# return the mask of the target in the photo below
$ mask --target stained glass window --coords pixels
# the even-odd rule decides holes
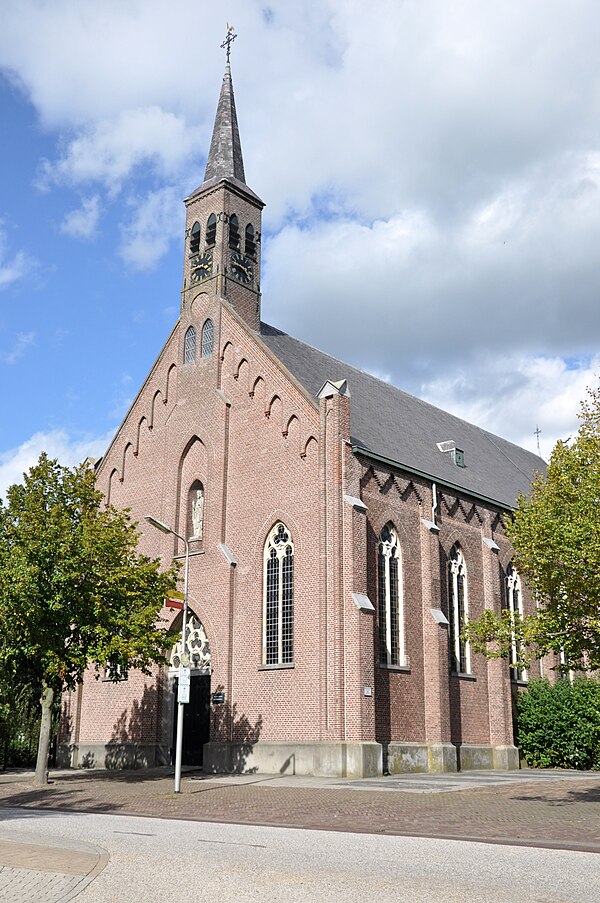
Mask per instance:
[[[378,599],[380,658],[381,664],[396,665],[406,665],[404,626],[402,566],[401,553],[396,532],[391,522],[385,526],[381,532],[378,548]]]
[[[266,665],[289,664],[293,662],[293,618],[294,574],[294,548],[288,531],[284,524],[278,522],[270,532],[265,545],[264,566],[264,603],[263,660]]]
[[[512,615],[518,618],[523,616],[523,609],[521,585],[521,580],[516,570],[512,564],[509,564],[506,574],[506,587],[508,607]],[[519,667],[517,662],[520,650],[517,644],[517,637],[513,630],[511,640],[511,653],[510,657],[511,675],[514,680],[526,681],[528,678],[526,669]]]
[[[449,634],[450,646],[450,664],[452,672],[461,673],[470,673],[470,648],[468,643],[461,638],[461,632],[468,614],[468,599],[467,578],[464,558],[460,546],[456,545],[451,549],[448,572],[448,601],[450,630]]]

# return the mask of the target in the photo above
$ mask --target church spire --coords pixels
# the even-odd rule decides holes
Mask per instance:
[[[227,56],[227,60],[215,120],[204,180],[206,182],[210,180],[234,179],[245,185],[245,176],[235,103],[229,58],[229,49],[232,38],[228,31]]]

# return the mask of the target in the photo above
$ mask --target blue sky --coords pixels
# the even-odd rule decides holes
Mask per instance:
[[[177,319],[181,278],[184,199],[202,180],[224,61],[220,47],[227,17],[239,33],[231,58],[248,184],[265,200],[263,318],[308,342],[535,451],[538,424],[543,454],[576,429],[578,403],[600,372],[600,126],[600,13],[594,1],[507,3],[376,0],[367,7],[356,0],[232,1],[222,10],[187,0],[3,0],[0,26],[0,362],[0,492],[45,450],[69,464],[104,450]]]

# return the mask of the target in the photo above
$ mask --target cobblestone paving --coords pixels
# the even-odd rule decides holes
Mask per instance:
[[[184,774],[181,795],[173,794],[173,776],[162,770],[147,772],[84,772],[60,773],[45,790],[34,790],[25,776],[0,785],[0,820],[3,807],[85,811],[246,824],[305,827],[329,830],[451,838],[532,845],[600,852],[600,775],[545,775],[540,780],[537,774],[498,783],[487,783],[485,778],[473,784],[467,778],[460,789],[452,788],[451,792],[414,791],[402,789],[402,780],[384,778],[377,781],[377,789],[365,789],[369,782],[313,782],[289,779],[283,787],[267,776],[251,776],[244,779],[209,779],[193,773]]]

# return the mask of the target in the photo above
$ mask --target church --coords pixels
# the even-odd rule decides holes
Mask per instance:
[[[183,762],[213,773],[234,771],[363,777],[390,773],[518,768],[512,716],[513,698],[528,674],[473,653],[461,636],[462,622],[489,609],[531,610],[531,600],[514,567],[504,525],[517,498],[545,466],[539,457],[344,363],[261,321],[261,200],[246,182],[228,53],[204,180],[185,200],[186,222],[180,316],[104,457],[96,464],[97,484],[110,506],[129,507],[143,532],[139,549],[168,563],[189,556],[188,617],[184,644],[181,611],[165,607],[161,613],[173,637],[167,663],[148,676],[132,671],[119,680],[89,678],[63,701],[58,762],[77,767],[146,767],[173,761],[179,665],[189,659],[192,679],[183,722]],[[161,533],[143,519],[150,514],[173,532]]]

